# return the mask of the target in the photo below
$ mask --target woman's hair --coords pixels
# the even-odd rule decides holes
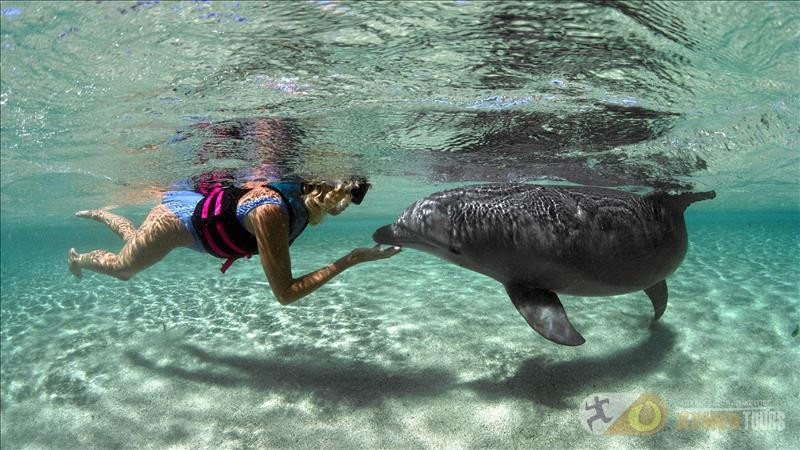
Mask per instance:
[[[351,202],[351,196],[350,192],[356,183],[351,180],[339,180],[331,182],[313,179],[307,179],[303,181],[305,195],[304,196],[304,203],[308,212],[310,225],[317,225],[321,222],[326,214],[337,215],[343,211]]]

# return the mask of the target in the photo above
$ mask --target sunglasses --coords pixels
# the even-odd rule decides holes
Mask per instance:
[[[363,181],[361,180],[358,181],[355,187],[350,190],[351,198],[351,202],[357,205],[361,204],[368,190],[372,185],[364,179]]]
[[[351,197],[351,203],[358,205],[362,202],[368,190],[372,186],[365,177],[357,177],[350,179],[355,182],[355,186],[349,190]],[[335,183],[328,181],[324,183],[332,188],[335,187]]]

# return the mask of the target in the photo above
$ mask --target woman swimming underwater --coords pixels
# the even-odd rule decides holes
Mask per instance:
[[[289,304],[309,294],[346,269],[361,263],[388,258],[399,252],[399,247],[357,248],[327,266],[297,278],[292,275],[289,247],[308,225],[320,224],[326,214],[338,215],[351,203],[360,204],[370,186],[366,179],[360,178],[331,182],[309,179],[261,185],[250,189],[218,185],[208,186],[201,191],[169,191],[164,194],[161,203],[153,208],[137,230],[127,218],[101,210],[89,210],[76,213],[78,217],[90,218],[107,225],[126,242],[118,255],[101,249],[81,254],[70,248],[68,259],[69,269],[76,277],[81,277],[81,269],[87,269],[125,280],[159,261],[176,247],[188,247],[227,259],[221,269],[224,273],[235,259],[258,254],[267,279],[276,298],[282,304]]]

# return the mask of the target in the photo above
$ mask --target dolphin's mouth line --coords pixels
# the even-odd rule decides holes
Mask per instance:
[[[433,249],[434,246],[415,236],[415,238],[398,239],[394,239],[391,243],[386,245],[393,245],[402,247],[407,246],[418,246],[416,247],[422,246]]]
[[[393,233],[392,237],[381,243],[385,245],[392,245],[402,247],[406,247],[422,249],[436,250],[438,247],[430,243],[424,236],[420,236],[401,224],[392,224],[396,227],[398,232]]]

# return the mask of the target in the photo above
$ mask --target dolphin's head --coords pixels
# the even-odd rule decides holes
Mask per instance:
[[[452,260],[455,253],[452,238],[452,227],[447,206],[441,202],[434,199],[426,198],[413,204],[404,211],[394,224],[384,226],[375,231],[373,235],[373,240],[380,244],[412,248],[428,252]]]

